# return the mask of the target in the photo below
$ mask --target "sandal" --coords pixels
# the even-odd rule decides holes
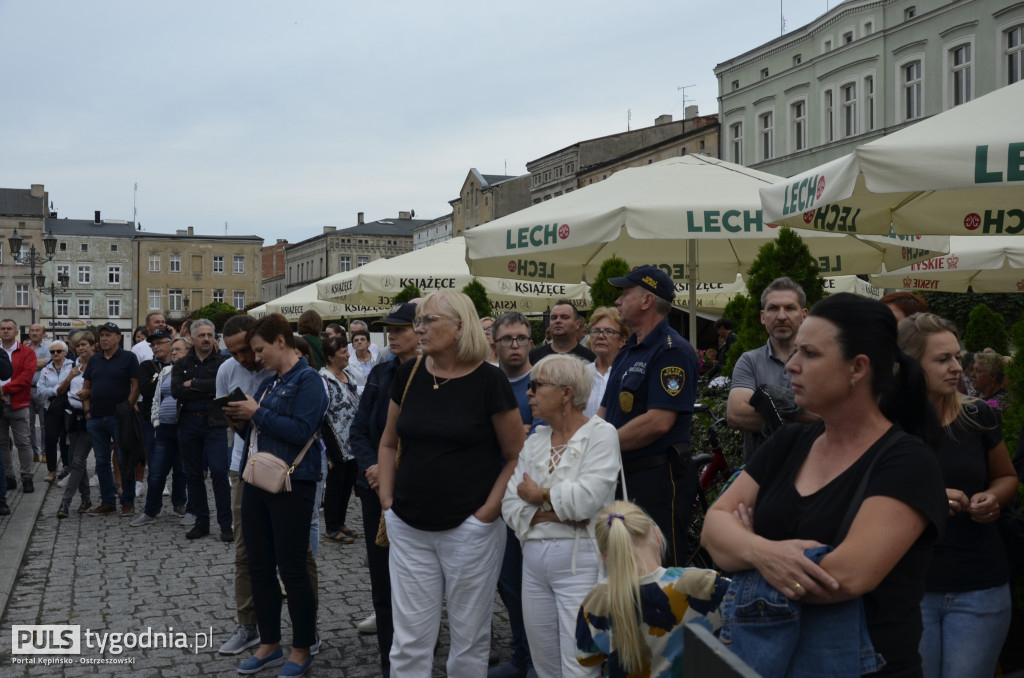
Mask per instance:
[[[350,544],[354,543],[354,537],[345,534],[341,529],[333,533],[329,532],[325,534],[325,539],[330,542],[342,544]]]
[[[358,536],[358,532],[346,526],[344,526],[339,530],[346,535],[354,538]]]

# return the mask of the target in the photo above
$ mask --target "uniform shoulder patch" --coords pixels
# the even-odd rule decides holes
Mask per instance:
[[[675,366],[669,366],[662,369],[660,373],[660,382],[663,389],[671,396],[676,396],[683,389],[686,379],[685,371],[681,367]]]

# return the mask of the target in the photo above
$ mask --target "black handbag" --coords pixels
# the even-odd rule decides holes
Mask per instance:
[[[46,413],[52,416],[56,416],[63,415],[68,406],[68,398],[67,393],[55,396],[49,400],[49,402],[46,407]]]

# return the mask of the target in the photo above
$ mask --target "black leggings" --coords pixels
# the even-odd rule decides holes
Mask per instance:
[[[325,529],[328,534],[334,533],[345,526],[348,505],[358,472],[357,462],[353,459],[334,466],[328,471],[326,478],[323,503],[324,511]]]
[[[265,645],[281,641],[280,619],[282,596],[277,579],[278,571],[287,593],[287,601],[294,634],[293,648],[308,649],[315,640],[316,601],[308,573],[306,561],[317,482],[292,479],[292,491],[273,494],[246,483],[243,488],[241,515],[253,599],[261,641]]]
[[[47,471],[52,472],[57,471],[57,456],[56,452],[59,442],[61,453],[61,459],[64,465],[70,468],[71,462],[68,441],[64,426],[65,413],[61,409],[52,415],[48,410],[44,410],[43,416],[44,434],[44,452],[46,456]]]

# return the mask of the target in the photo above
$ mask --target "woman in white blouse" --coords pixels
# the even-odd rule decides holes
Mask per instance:
[[[590,317],[589,346],[596,356],[595,361],[587,364],[587,369],[593,380],[593,386],[583,413],[590,418],[596,413],[601,404],[611,367],[614,360],[630,333],[628,327],[622,322],[617,307],[602,307],[595,308]]]
[[[532,659],[539,678],[600,675],[598,669],[581,667],[576,659],[574,635],[577,611],[585,596],[598,581],[600,559],[593,536],[592,517],[613,498],[620,471],[620,454],[616,429],[598,417],[588,418],[583,412],[593,383],[584,363],[573,356],[556,354],[542,359],[533,368],[528,392],[533,416],[548,422],[527,439],[503,500],[502,515],[523,545],[522,601]]]

